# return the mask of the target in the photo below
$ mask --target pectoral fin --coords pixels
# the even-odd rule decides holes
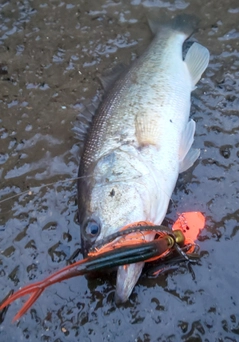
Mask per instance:
[[[160,134],[161,129],[160,122],[152,113],[147,113],[143,114],[139,114],[136,118],[135,125],[136,132],[136,135],[139,145],[143,146],[148,145],[158,145]]]

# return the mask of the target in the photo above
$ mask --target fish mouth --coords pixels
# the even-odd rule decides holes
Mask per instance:
[[[115,302],[118,304],[126,302],[131,294],[142,272],[142,270],[145,264],[146,263],[142,261],[137,263],[127,265],[119,266],[117,272],[116,288],[115,295]],[[147,235],[144,237],[145,241],[145,242],[154,240],[155,232],[150,233],[152,234]]]
[[[139,262],[139,263],[127,265],[122,266],[118,267],[117,276],[116,286],[115,297],[115,302],[118,304],[126,302],[131,294],[141,274],[142,270],[144,266],[144,262]]]
[[[91,248],[92,247],[92,243],[83,238],[81,234],[81,251],[84,258],[87,258],[89,251]]]

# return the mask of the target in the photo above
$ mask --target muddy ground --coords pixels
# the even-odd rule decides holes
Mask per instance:
[[[72,128],[75,121],[86,122],[81,113],[84,104],[89,103],[102,90],[98,77],[103,71],[119,62],[128,64],[142,52],[151,39],[146,17],[151,12],[162,11],[171,16],[184,12],[197,14],[201,20],[200,29],[193,38],[209,48],[211,54],[210,65],[192,95],[192,117],[197,123],[195,147],[202,149],[200,158],[192,168],[180,176],[166,217],[175,221],[178,212],[200,210],[206,215],[207,225],[198,242],[201,249],[201,263],[193,267],[195,278],[185,266],[152,280],[143,275],[126,305],[117,307],[114,302],[115,277],[103,277],[88,281],[83,277],[75,278],[47,289],[24,317],[16,323],[11,323],[13,316],[21,307],[22,299],[11,305],[0,325],[0,341],[7,341],[138,341],[239,341],[239,299],[238,295],[239,273],[238,265],[239,255],[239,202],[238,198],[239,138],[238,100],[239,78],[239,5],[237,0],[188,1],[180,0],[165,1],[157,0],[113,0],[81,1],[33,0],[11,1],[2,0],[0,7],[0,250],[0,300],[13,290],[44,277],[66,265],[66,260],[80,245],[79,227],[77,223],[76,182],[69,179],[76,177],[82,142],[75,137]]]

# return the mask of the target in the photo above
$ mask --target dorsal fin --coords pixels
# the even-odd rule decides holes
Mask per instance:
[[[93,100],[85,100],[82,102],[75,105],[74,108],[79,111],[79,113],[76,118],[76,119],[73,123],[72,131],[75,133],[75,138],[80,141],[84,142],[88,131],[92,121],[94,115],[101,101],[101,98],[99,94],[98,94],[91,99]]]

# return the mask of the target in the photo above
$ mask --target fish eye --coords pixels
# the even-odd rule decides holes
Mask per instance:
[[[85,229],[85,233],[92,238],[96,238],[99,235],[100,231],[100,226],[98,222],[97,224],[97,222],[93,220],[89,220],[86,224]]]

